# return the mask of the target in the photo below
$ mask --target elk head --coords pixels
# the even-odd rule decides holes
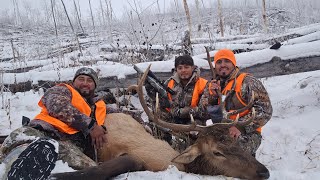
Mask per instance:
[[[229,136],[229,128],[232,126],[244,126],[251,123],[255,115],[255,110],[252,108],[252,114],[251,118],[243,122],[238,122],[239,114],[235,121],[229,119],[229,115],[237,114],[252,107],[254,97],[254,92],[248,106],[233,112],[227,112],[224,107],[225,103],[222,101],[221,92],[218,92],[224,117],[222,121],[228,123],[219,123],[208,126],[201,126],[196,124],[191,115],[191,124],[186,125],[180,124],[169,123],[160,119],[156,113],[153,115],[147,106],[143,96],[143,91],[142,87],[143,85],[151,65],[149,66],[141,78],[137,85],[129,87],[128,89],[136,89],[140,102],[150,121],[152,121],[159,126],[170,129],[175,132],[183,132],[198,131],[199,133],[196,142],[171,161],[173,162],[185,164],[187,172],[189,172],[207,175],[223,175],[233,177],[258,180],[259,179],[265,179],[269,178],[269,171],[264,165],[259,162],[250,154],[241,149],[236,140]]]

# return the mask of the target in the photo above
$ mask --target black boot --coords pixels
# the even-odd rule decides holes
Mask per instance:
[[[16,180],[20,179],[29,180],[43,180],[47,179],[51,172],[54,168],[58,155],[58,142],[52,139],[44,138],[42,137],[32,142],[19,156],[13,163],[9,172],[7,176],[9,180]]]

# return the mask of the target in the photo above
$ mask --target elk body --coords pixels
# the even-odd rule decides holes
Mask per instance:
[[[147,132],[142,125],[129,115],[121,113],[113,113],[111,114],[107,114],[104,125],[107,127],[108,133],[106,134],[108,142],[102,149],[98,150],[98,160],[103,163],[94,167],[90,167],[79,171],[53,174],[51,175],[51,179],[62,180],[66,179],[70,180],[93,179],[97,180],[102,179],[106,179],[130,171],[144,170],[155,171],[162,171],[167,169],[169,165],[175,165],[179,170],[184,171],[185,169],[183,164],[170,162],[180,154],[172,148],[167,142],[157,139]]]
[[[180,170],[184,170],[184,166],[170,161],[180,154],[172,148],[169,144],[164,141],[155,138],[145,130],[143,126],[130,116],[122,113],[114,113],[112,114],[108,114],[105,121],[105,125],[108,129],[107,137],[108,143],[103,149],[98,152],[98,156],[99,161],[107,161],[112,159],[124,155],[128,155],[135,159],[136,161],[141,163],[146,170],[155,171],[161,171],[167,169],[170,164],[174,165]]]

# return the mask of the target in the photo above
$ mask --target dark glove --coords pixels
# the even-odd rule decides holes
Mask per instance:
[[[221,122],[223,118],[223,114],[221,109],[219,105],[209,105],[211,106],[207,106],[207,111],[209,114],[211,118],[213,124],[214,123],[219,123]]]
[[[179,117],[182,118],[189,118],[190,116],[190,114],[189,114],[191,110],[191,108],[189,107],[183,107],[185,108],[180,108],[179,111]]]

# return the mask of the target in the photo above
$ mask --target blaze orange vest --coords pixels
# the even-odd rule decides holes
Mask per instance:
[[[207,82],[207,80],[202,78],[199,78],[196,83],[194,89],[192,97],[191,105],[189,106],[194,107],[196,107],[197,106],[200,99],[200,96],[203,92],[206,86]],[[174,82],[176,82],[172,79],[171,79],[168,84],[168,87],[172,89],[174,86]],[[172,100],[172,97],[170,93],[168,93],[168,96],[169,100]]]
[[[74,134],[78,132],[80,132],[79,131],[71,127],[62,121],[54,117],[50,116],[48,112],[46,107],[43,104],[41,100],[37,104],[42,108],[41,111],[34,119],[37,119],[42,120],[50,124],[56,128],[60,131],[69,134]],[[65,84],[59,84],[59,86],[65,86],[70,90],[72,95],[71,104],[82,113],[89,117],[91,113],[91,109],[90,107],[84,99],[79,93],[79,92],[69,85]],[[106,106],[103,100],[100,100],[95,103],[96,107],[95,113],[95,117],[98,125],[103,125],[106,117]]]
[[[236,79],[236,85],[234,90],[237,98],[240,103],[244,106],[248,105],[244,102],[241,95],[241,89],[243,81],[247,74],[248,73],[241,73]],[[234,80],[230,80],[224,89],[223,88],[222,94],[225,95],[231,90],[234,82]],[[248,110],[244,111],[239,114],[239,117],[242,117],[246,115],[250,112],[249,108]],[[235,120],[237,115],[236,113],[235,115],[231,115],[229,118],[233,120]],[[256,129],[256,130],[261,133],[262,127],[260,127]],[[229,112],[235,111],[233,110],[229,110]]]

